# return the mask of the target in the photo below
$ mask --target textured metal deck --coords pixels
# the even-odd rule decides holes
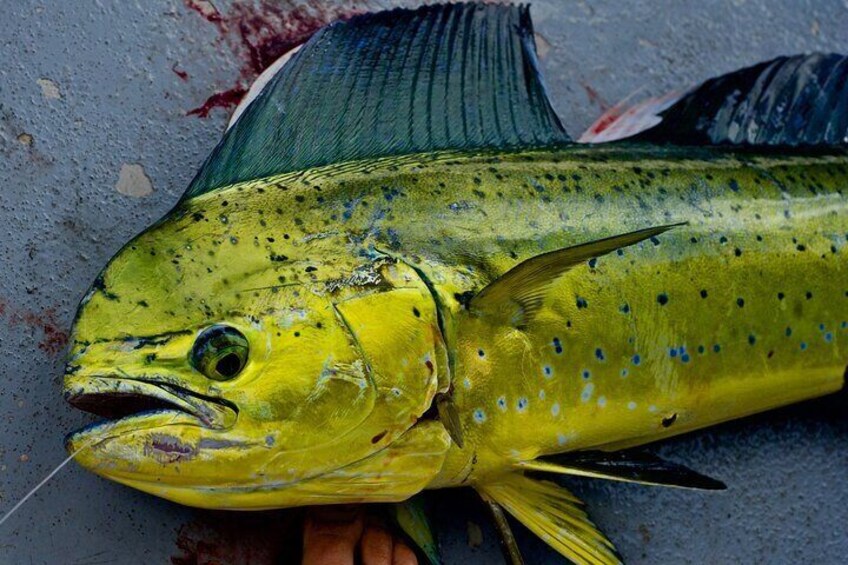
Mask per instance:
[[[64,343],[76,304],[102,266],[129,238],[160,217],[174,203],[219,136],[241,87],[282,45],[273,43],[261,30],[284,25],[276,6],[299,2],[165,0],[123,1],[0,0],[0,351],[0,512],[4,512],[63,458],[62,435],[87,419],[61,402],[59,387]],[[709,494],[573,480],[574,490],[588,502],[593,516],[631,563],[687,563],[766,562],[843,563],[848,550],[848,401],[843,395],[665,443],[660,453],[728,482],[728,492]],[[815,50],[848,52],[848,1],[759,0],[655,2],[577,1],[537,0],[532,7],[551,96],[569,131],[576,136],[607,106],[639,89],[652,95],[776,55]],[[183,508],[113,484],[70,465],[0,529],[0,563],[266,563],[290,529],[281,513],[256,514],[244,519]],[[496,541],[489,523],[470,495],[438,495],[445,562],[500,562]],[[529,563],[558,562],[557,557],[525,531],[518,532]],[[298,9],[286,28],[293,37],[321,13],[314,7]]]

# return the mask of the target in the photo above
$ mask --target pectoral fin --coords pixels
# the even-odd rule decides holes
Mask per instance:
[[[511,269],[502,276],[488,285],[470,301],[469,310],[479,315],[495,315],[506,316],[511,324],[519,328],[531,321],[541,307],[546,292],[556,280],[570,269],[592,258],[598,257],[661,234],[673,228],[684,224],[679,223],[643,229],[541,254],[524,261]]]
[[[385,506],[388,522],[401,533],[414,548],[419,557],[424,557],[430,565],[441,565],[441,560],[439,550],[430,522],[427,516],[425,494],[421,493],[405,501]]]
[[[724,490],[727,486],[722,482],[696,472],[682,465],[664,460],[655,455],[645,452],[622,451],[618,452],[581,451],[520,463],[522,469],[549,473],[571,475],[653,485],[706,490]]]
[[[562,555],[578,564],[615,564],[622,562],[611,541],[590,521],[582,506],[582,502],[565,489],[547,481],[535,480],[514,472],[498,478],[496,482],[476,486],[484,498],[493,500]]]

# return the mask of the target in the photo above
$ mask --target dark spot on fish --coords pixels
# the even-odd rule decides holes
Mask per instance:
[[[703,299],[707,298],[708,294],[708,293],[706,289],[701,289],[700,291],[700,295],[702,299]]]
[[[666,305],[667,304],[669,299],[666,293],[662,293],[657,296],[657,302],[662,306]]]
[[[421,316],[421,314],[417,307],[413,307],[413,313],[416,318],[420,318]]]
[[[137,305],[143,307],[149,307],[149,305],[147,301],[145,300],[141,300],[137,302]]]
[[[797,251],[802,252],[806,250],[806,246],[802,244],[798,244],[796,247]]]
[[[630,312],[630,308],[629,304],[625,303],[620,307],[620,311],[625,314],[627,314]]]
[[[737,247],[734,252],[736,257],[738,257],[742,255],[742,251],[741,249]]]
[[[478,349],[478,356],[482,358],[483,356],[484,358],[485,354],[484,350],[480,349]]]
[[[738,307],[740,308],[744,307],[745,302],[743,298],[739,297],[741,298],[737,298],[736,302]]]
[[[372,445],[377,443],[387,435],[388,431],[389,430],[385,430],[385,431],[379,433],[372,438],[371,441]]]
[[[785,298],[785,294],[782,292],[778,292],[777,295],[778,300],[782,300]]]
[[[431,360],[430,359],[426,359],[424,363],[430,374],[431,376],[434,372],[434,366]]]
[[[472,291],[466,291],[461,293],[455,293],[454,297],[457,301],[464,309],[468,309],[471,301],[476,294]]]
[[[588,303],[587,300],[581,297],[577,297],[576,300],[576,307],[579,309],[583,309],[588,307]]]
[[[295,331],[294,333],[294,337],[300,337],[300,335],[301,335],[299,331]]]
[[[734,179],[730,179],[729,184],[730,189],[734,192],[738,192],[740,188],[738,182]]]
[[[668,428],[672,426],[676,421],[678,416],[677,413],[672,413],[672,414],[663,418],[661,423],[664,428]]]
[[[305,272],[309,273],[317,271],[317,267],[313,266],[308,266],[305,268]]]
[[[750,334],[748,337],[748,341],[749,345],[755,345],[756,341],[756,337],[754,334]]]
[[[276,262],[284,262],[288,260],[289,258],[285,255],[281,254],[271,253],[269,257],[271,261]]]
[[[812,292],[808,291],[805,294],[806,299],[808,300],[812,299],[813,295]]]
[[[97,277],[94,281],[92,285],[94,289],[101,292],[107,300],[114,301],[118,301],[119,299],[118,295],[107,290],[104,280],[102,275]]]
[[[597,263],[597,258],[593,258],[588,261],[588,266],[593,269],[596,267]]]
[[[604,361],[605,359],[604,353],[602,349],[600,348],[596,348],[595,353],[596,358],[600,361]]]
[[[719,238],[719,242],[722,244],[728,243],[727,242],[728,240],[726,236],[722,236]]]

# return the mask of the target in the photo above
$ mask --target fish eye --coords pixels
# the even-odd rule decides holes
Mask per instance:
[[[190,354],[190,362],[193,367],[208,378],[217,381],[227,381],[237,376],[247,363],[249,350],[247,338],[238,329],[225,325],[213,325],[203,330],[195,341]]]

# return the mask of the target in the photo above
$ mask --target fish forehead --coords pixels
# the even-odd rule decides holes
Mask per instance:
[[[290,217],[272,212],[267,216],[263,209],[244,201],[239,207],[229,203],[225,193],[201,202],[192,202],[178,209],[127,244],[110,262],[83,300],[75,326],[75,338],[83,340],[91,336],[144,336],[175,332],[231,317],[255,319],[265,314],[287,315],[293,323],[327,308],[320,295],[326,281],[336,279],[351,271],[361,260],[347,256],[345,247],[329,239],[309,241],[289,234],[293,224]]]

